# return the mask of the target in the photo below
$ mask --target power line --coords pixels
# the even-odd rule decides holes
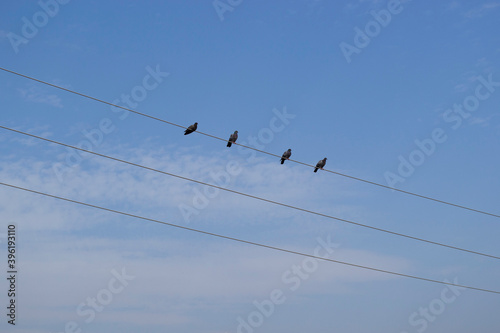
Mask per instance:
[[[424,199],[459,208],[482,214],[488,215],[493,217],[500,218],[500,215],[462,205],[457,204],[427,196],[404,190],[391,187],[383,184],[342,173],[327,169],[323,169],[323,171],[354,180],[377,186]],[[168,124],[174,126],[186,129],[187,127],[156,117],[144,113],[99,99],[91,96],[38,79],[1,67],[0,70],[46,85],[83,97],[105,104],[131,112],[141,116],[145,117]],[[281,155],[275,154],[249,146],[238,143],[233,143],[242,147],[275,157],[281,158]],[[227,140],[210,134],[199,131],[195,132],[227,143]],[[291,159],[289,161],[306,166],[314,168],[316,166],[307,163]]]
[[[36,194],[61,200],[89,207],[114,213],[126,216],[162,224],[173,227],[189,231],[234,241],[260,247],[298,255],[336,263],[353,267],[404,277],[440,284],[455,286],[489,293],[500,294],[500,291],[493,290],[457,284],[444,282],[437,280],[411,275],[360,265],[317,256],[273,246],[241,239],[201,230],[187,227],[163,221],[129,213],[92,204],[82,202],[30,189],[6,183],[0,182],[0,185]]]
[[[162,174],[188,181],[215,188],[232,193],[284,207],[319,216],[331,219],[382,232],[422,242],[452,249],[496,259],[500,259],[500,257],[480,252],[470,250],[438,242],[428,240],[421,238],[376,227],[340,218],[310,210],[291,205],[268,199],[230,189],[179,175],[156,169],[128,161],[107,155],[95,152],[46,138],[7,127],[0,125],[0,128],[20,134],[48,142],[74,149],[119,162]]]

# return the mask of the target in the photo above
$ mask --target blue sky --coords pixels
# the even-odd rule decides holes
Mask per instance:
[[[500,1],[313,0],[273,1],[61,1],[4,2],[0,15],[0,66],[14,71],[185,126],[198,122],[200,131],[225,138],[238,129],[239,141],[279,155],[291,147],[293,159],[312,164],[327,156],[327,169],[497,214],[500,117]],[[9,224],[17,225],[19,270],[16,327],[9,326],[4,313],[0,328],[25,333],[77,331],[112,332],[329,332],[498,332],[500,296],[367,271],[228,241],[2,187],[0,191],[1,237]],[[295,164],[225,144],[196,133],[184,137],[182,129],[130,113],[1,71],[2,125],[183,176],[360,223],[494,255],[500,255],[498,218],[435,203]],[[256,242],[406,274],[497,290],[500,270],[497,260],[433,246],[250,199],[76,151],[1,129],[0,181],[149,218]],[[6,280],[0,283],[2,308],[8,301]],[[2,261],[6,262],[5,238],[0,238]]]

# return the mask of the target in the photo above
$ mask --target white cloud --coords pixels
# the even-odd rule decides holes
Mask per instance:
[[[496,2],[487,2],[489,3],[485,3],[478,7],[472,9],[466,12],[465,12],[464,16],[470,19],[480,18],[487,14],[491,11],[499,7],[500,7],[500,3]]]
[[[137,240],[97,239],[93,237],[78,237],[44,236],[31,241],[25,247],[21,269],[24,277],[22,302],[32,311],[24,311],[24,321],[37,320],[42,316],[61,322],[72,320],[82,322],[83,318],[76,315],[76,308],[89,297],[96,297],[100,290],[107,288],[113,269],[120,272],[124,267],[127,274],[135,277],[122,292],[113,296],[113,300],[97,318],[96,322],[113,321],[120,312],[133,311],[124,321],[134,325],[160,324],[169,325],[194,319],[194,313],[214,303],[220,308],[228,310],[238,304],[250,304],[255,299],[264,299],[274,289],[281,289],[291,298],[308,295],[346,293],[358,283],[389,280],[396,277],[318,260],[316,269],[301,281],[299,288],[292,290],[292,283],[283,279],[284,274],[291,271],[293,266],[304,266],[304,257],[261,249],[242,244],[213,242],[208,239],[202,243],[182,242],[169,238],[162,240],[145,238]],[[406,272],[410,264],[403,259],[357,250],[344,249],[340,247],[332,254],[331,258]],[[153,314],[168,313],[172,316],[164,319]],[[312,248],[295,249],[307,253],[314,253]],[[126,253],[134,253],[135,257],[131,258]]]
[[[129,274],[137,277],[96,318],[95,324],[114,322],[117,318],[130,325],[162,325],[171,327],[196,321],[198,312],[216,307],[220,312],[235,311],[269,295],[270,290],[280,288],[294,295],[312,297],[320,293],[346,293],[359,282],[388,280],[395,277],[327,262],[318,262],[318,268],[293,294],[282,278],[284,272],[304,262],[302,257],[174,229],[8,188],[0,187],[0,209],[4,220],[16,223],[19,231],[23,278],[24,322],[45,322],[60,330],[65,322],[72,320],[85,326],[84,319],[76,314],[77,306],[106,287],[111,277],[111,269],[120,270],[124,267]],[[202,186],[90,155],[85,159],[60,183],[53,172],[50,154],[60,148],[50,148],[45,155],[30,155],[30,150],[39,150],[38,146],[26,146],[26,158],[0,162],[0,179],[5,182],[77,200],[185,225],[178,210],[179,203],[191,203],[196,189],[204,190]],[[113,146],[112,155],[162,170],[213,183],[212,174],[224,171],[229,160],[237,160],[244,166],[240,174],[231,177],[229,186],[241,191],[308,208],[322,209],[327,213],[342,211],[347,217],[360,210],[342,203],[342,197],[356,194],[342,182],[322,172],[315,174],[311,169],[262,159],[249,163],[227,152],[206,157],[197,153],[173,152],[166,148],[128,149]],[[313,219],[311,216],[221,191],[188,226],[259,242],[268,243],[306,253],[313,253],[317,237],[336,229],[327,223],[303,225]],[[403,259],[361,250],[341,248],[332,253],[332,258],[397,271],[408,271],[409,263]],[[270,230],[286,229],[286,237],[275,236],[279,241],[269,240]],[[326,198],[324,188],[332,189]]]
[[[61,98],[55,94],[46,93],[44,89],[35,86],[31,86],[27,88],[19,88],[18,90],[22,97],[27,100],[31,102],[45,104],[58,108],[62,108],[63,106]]]
[[[470,120],[470,124],[473,125],[477,125],[483,127],[487,127],[491,124],[490,123],[492,117],[491,116],[489,117],[472,117]]]
[[[457,1],[452,1],[446,6],[446,10],[451,11],[452,11],[460,7],[461,6],[459,2]]]
[[[29,156],[33,150],[36,155],[15,161],[12,156],[0,163],[0,178],[5,182],[43,192],[176,224],[198,228],[229,227],[258,227],[256,232],[261,233],[261,226],[286,233],[288,237],[314,235],[322,231],[339,229],[339,225],[334,220],[318,223],[324,218],[219,190],[216,196],[209,197],[204,207],[196,206],[194,202],[199,192],[205,194],[208,187],[87,154],[84,160],[65,174],[61,183],[53,170],[53,164],[64,162],[67,155],[66,147],[63,154],[56,155],[62,148],[51,146],[45,155],[38,154],[40,147],[32,143],[22,152]],[[115,147],[109,154],[147,166],[191,178],[218,184],[211,175],[227,171],[226,164],[232,160],[239,161],[242,167],[240,174],[231,177],[227,188],[331,215],[358,220],[363,216],[363,209],[344,203],[345,198],[354,197],[355,193],[341,181],[324,173],[313,173],[312,169],[294,166],[291,162],[281,166],[278,158],[274,163],[262,160],[250,165],[239,157],[226,153],[208,156],[198,154],[172,153],[168,147],[148,150]],[[28,232],[35,231],[62,231],[71,233],[92,230],[97,226],[123,220],[122,216],[14,189],[3,187],[0,193],[4,218],[22,224],[22,228]],[[197,211],[189,221],[184,220],[179,205],[188,205]],[[330,188],[328,196],[324,196],[324,188]],[[312,192],[304,191],[304,187],[318,190]],[[122,157],[115,151],[127,151]],[[136,222],[150,224],[144,220]]]
[[[460,83],[461,84],[457,84],[454,88],[455,92],[460,93],[462,93],[468,90],[469,88],[466,84]]]
[[[354,0],[347,2],[344,6],[344,10],[348,11],[352,11],[357,10],[361,7],[366,7],[369,9],[364,9],[367,11],[371,9],[379,8],[382,4],[382,0]]]

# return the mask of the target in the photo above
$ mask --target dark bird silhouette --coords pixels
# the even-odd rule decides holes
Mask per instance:
[[[196,122],[192,125],[191,125],[185,130],[184,135],[190,134],[191,133],[197,130],[197,127],[198,123]]]
[[[316,173],[318,169],[323,169],[323,168],[326,164],[327,157],[326,159],[326,157],[322,160],[321,160],[317,163],[315,168],[314,171]]]
[[[281,160],[281,164],[284,164],[284,161],[290,158],[290,157],[292,153],[291,154],[291,149],[289,149],[283,153]]]
[[[231,134],[227,144],[227,147],[231,147],[232,143],[236,142],[236,141],[238,138],[238,131],[236,131],[232,134]]]

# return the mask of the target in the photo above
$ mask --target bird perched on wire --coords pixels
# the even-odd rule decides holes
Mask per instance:
[[[195,131],[196,131],[198,123],[196,122],[192,125],[191,125],[185,130],[184,135],[187,135]]]
[[[238,138],[238,131],[236,131],[232,134],[231,134],[227,144],[227,147],[231,147],[232,143],[236,142],[236,141]]]
[[[315,168],[314,171],[316,173],[318,169],[323,169],[323,168],[326,164],[327,157],[326,159],[326,157],[322,160],[321,160],[317,163]]]
[[[292,153],[291,154],[291,149],[288,149],[288,150],[284,152],[281,158],[281,164],[284,164],[284,161],[289,159]]]

